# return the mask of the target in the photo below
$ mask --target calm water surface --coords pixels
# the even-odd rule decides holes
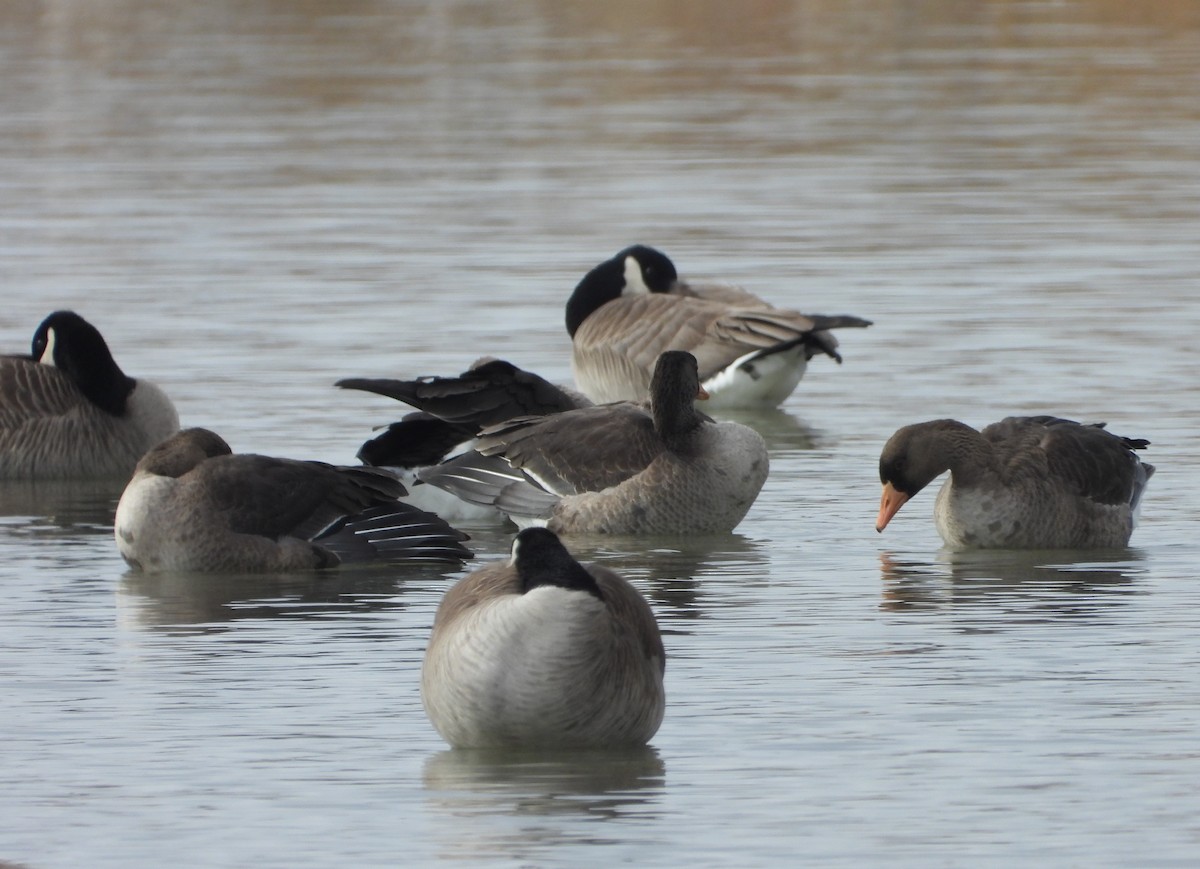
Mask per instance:
[[[684,274],[732,277],[780,304],[874,318],[874,328],[843,336],[844,366],[820,359],[782,411],[749,418],[772,444],[772,478],[736,535],[700,540],[577,539],[575,549],[627,573],[650,598],[667,636],[668,717],[646,751],[545,757],[448,751],[420,712],[417,675],[435,604],[459,570],[365,570],[334,576],[148,578],[127,573],[111,539],[111,490],[8,486],[0,494],[0,857],[32,868],[457,865],[1193,866],[1200,851],[1200,544],[1197,540],[1200,190],[1200,11],[1178,2],[550,2],[52,2],[0,4],[0,347],[19,351],[48,310],[74,306],[100,326],[127,372],[156,379],[175,399],[185,423],[215,428],[238,449],[350,463],[361,440],[401,411],[391,401],[332,389],[335,378],[456,372],[487,351],[564,381],[570,378],[561,304],[583,271],[635,239],[664,248]],[[1115,552],[953,555],[940,550],[925,492],[876,536],[878,449],[900,424],[947,415],[981,425],[1013,412],[1060,412],[1153,441],[1147,457],[1158,466],[1132,548]],[[503,528],[471,528],[480,561],[507,551]]]

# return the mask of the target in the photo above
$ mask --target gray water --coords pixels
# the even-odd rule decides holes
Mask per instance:
[[[462,571],[422,569],[258,578],[130,575],[111,541],[112,491],[6,486],[0,498],[0,857],[36,869],[67,867],[592,866],[1194,866],[1200,858],[1200,580],[1196,374],[1200,356],[1200,6],[1180,2],[638,2],[572,3],[37,0],[0,4],[0,348],[18,352],[50,309],[73,306],[100,326],[127,372],[155,380],[174,397],[185,424],[212,427],[240,450],[342,462],[402,408],[382,398],[332,389],[337,377],[452,373],[490,352],[565,382],[570,376],[561,305],[585,270],[635,240],[665,249],[685,275],[732,278],[782,306],[871,317],[874,328],[842,335],[844,366],[820,358],[780,412],[747,418],[771,443],[772,477],[736,534],[704,540],[573,540],[574,548],[629,575],[655,607],[668,650],[666,721],[646,752],[532,757],[448,751],[421,713],[417,686],[421,655],[439,596]],[[1155,475],[1132,547],[1117,552],[952,555],[939,549],[928,491],[876,535],[878,449],[900,424],[949,415],[980,426],[1014,412],[1106,420],[1116,432],[1150,439]],[[509,541],[503,528],[471,528],[479,562],[501,556]]]

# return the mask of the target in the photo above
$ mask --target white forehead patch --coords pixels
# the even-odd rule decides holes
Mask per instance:
[[[625,257],[624,266],[624,277],[625,285],[621,295],[647,295],[651,292],[645,282],[640,262],[634,256],[630,255]]]
[[[515,565],[518,557],[518,553],[519,541],[517,537],[514,537],[511,547],[510,554],[510,565]]]
[[[46,345],[44,350],[38,362],[55,367],[54,353],[56,340],[56,330],[50,327],[47,332]]]

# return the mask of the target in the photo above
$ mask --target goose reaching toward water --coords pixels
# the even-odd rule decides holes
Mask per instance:
[[[333,466],[322,463],[233,453],[224,440],[207,429],[191,428],[180,432],[150,450],[139,463],[117,506],[114,534],[121,554],[132,567],[145,572],[184,571],[229,573],[276,572],[333,567],[346,562],[428,560],[455,562],[472,556],[459,542],[467,538],[436,516],[396,501],[405,490],[398,480],[386,472],[370,468]]]
[[[1147,440],[1124,438],[1106,431],[1102,424],[1088,425],[1049,416],[1010,417],[978,431],[956,420],[943,419],[906,426],[895,433],[884,446],[879,463],[883,492],[876,528],[880,533],[908,500],[946,470],[951,474],[936,498],[935,522],[942,539],[952,548],[1099,548],[1126,546],[1136,522],[1141,496],[1155,468],[1139,459],[1135,452],[1149,445]]]
[[[641,245],[631,246],[589,271],[575,289],[566,306],[566,326],[573,343],[572,365],[578,387],[596,402],[646,399],[653,370],[660,353],[669,350],[689,351],[697,357],[702,383],[716,409],[776,407],[794,391],[813,355],[824,354],[841,361],[831,329],[870,326],[870,321],[854,316],[809,315],[775,307],[736,285],[681,282],[670,259],[658,250]]]
[[[533,527],[517,534],[509,561],[486,566],[462,579],[446,593],[438,608],[422,668],[421,695],[427,715],[440,735],[455,748],[514,746],[531,748],[604,747],[645,744],[657,731],[666,707],[663,681],[665,654],[657,622],[647,602],[628,581],[602,565],[580,565],[551,531]]]
[[[156,385],[129,377],[119,368],[99,330],[73,311],[55,311],[45,318],[34,334],[31,355],[0,356],[0,479],[52,480],[128,478],[140,457],[150,448],[179,429],[177,410]]]

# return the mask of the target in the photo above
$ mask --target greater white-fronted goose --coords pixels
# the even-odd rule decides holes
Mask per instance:
[[[420,478],[475,503],[494,505],[520,525],[543,525],[559,533],[667,534],[728,532],[740,522],[753,503],[768,475],[768,453],[762,437],[750,427],[733,422],[716,422],[696,410],[693,402],[702,395],[694,356],[681,350],[662,354],[655,369],[649,406],[628,401],[568,411],[541,418],[518,418],[483,431],[474,450],[420,472]]]
[[[233,454],[225,440],[205,429],[190,427],[152,448],[140,461],[117,506],[114,532],[119,551],[132,568],[147,572],[180,571],[220,573],[277,572],[334,567],[347,562],[424,560],[457,561],[471,556],[461,543],[466,537],[438,517],[397,501],[404,491],[402,484],[387,471],[245,454]]]
[[[0,479],[64,480],[77,479],[127,479],[144,452],[179,429],[178,414],[168,397],[154,384],[126,376],[113,358],[105,340],[94,326],[72,311],[55,311],[43,320],[34,334],[31,355],[0,356]]]
[[[1148,441],[1111,435],[1102,424],[1087,425],[1050,416],[1009,417],[978,431],[956,420],[942,419],[901,427],[884,446],[879,463],[883,492],[876,527],[880,533],[906,501],[945,471],[951,474],[936,498],[935,521],[939,534],[950,548],[1101,548],[1126,546],[1134,527],[1143,490],[1155,469],[1133,453],[1149,445]]]
[[[580,565],[550,530],[534,528],[521,531],[514,540],[511,560],[486,566],[462,579],[446,593],[439,605],[422,667],[421,694],[425,711],[438,733],[455,748],[516,747],[530,748],[607,747],[645,744],[657,731],[664,713],[665,652],[653,611],[638,591],[617,573],[599,565]]]
[[[572,364],[577,386],[596,402],[646,399],[655,362],[665,350],[685,350],[697,357],[702,383],[716,408],[776,407],[794,391],[811,357],[821,352],[840,362],[836,339],[827,331],[835,328],[868,326],[871,322],[855,316],[808,315],[774,307],[738,286],[680,281],[669,257],[654,249],[636,244],[592,269],[578,284],[566,307],[566,325],[573,342]]]

